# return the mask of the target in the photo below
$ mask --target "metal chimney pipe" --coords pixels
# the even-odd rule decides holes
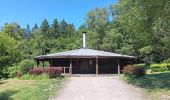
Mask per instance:
[[[86,48],[86,32],[82,32],[83,34],[83,48]]]

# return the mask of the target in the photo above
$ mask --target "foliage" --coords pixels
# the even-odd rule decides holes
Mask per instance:
[[[17,71],[16,74],[17,77],[19,77],[23,76],[23,73],[19,71]]]
[[[144,67],[138,67],[130,65],[128,65],[124,67],[123,72],[125,76],[132,77],[140,77],[145,75],[145,71]]]
[[[46,70],[49,75],[49,78],[56,78],[60,76],[63,71],[62,68],[56,67],[48,67]]]
[[[50,78],[59,78],[62,72],[63,72],[62,68],[58,67],[48,67],[46,68],[40,67],[36,68],[34,68],[29,70],[28,73],[29,71],[29,75],[38,76],[43,74],[47,74],[49,77]]]
[[[16,77],[16,73],[20,71],[20,67],[17,65],[13,65],[12,67],[8,67],[9,75],[10,78],[12,78]]]
[[[20,62],[19,67],[20,65],[20,71],[24,74],[25,74],[29,71],[28,70],[33,68],[34,66],[34,61],[30,60],[22,60],[24,61]]]
[[[27,71],[30,73],[28,74],[33,75],[40,75],[44,73],[44,68],[42,67],[35,68],[37,67],[34,68]]]
[[[170,58],[169,58],[165,60],[164,59],[164,63],[170,63]]]
[[[0,78],[4,77],[7,78],[8,76],[7,70],[8,66],[12,66],[13,63],[15,63],[19,62],[20,58],[20,55],[18,50],[17,49],[18,43],[14,38],[9,36],[5,33],[1,33],[0,31]]]
[[[159,72],[170,71],[169,68],[170,64],[163,63],[161,64],[153,64],[150,66],[151,72]]]

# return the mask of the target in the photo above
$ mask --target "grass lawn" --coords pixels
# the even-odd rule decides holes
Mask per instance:
[[[128,83],[136,86],[142,88],[144,94],[148,100],[170,100],[170,72],[163,72],[165,73],[160,73],[148,74],[144,77],[136,78],[137,79],[125,77],[123,79],[127,81]]]
[[[64,80],[67,80],[65,79],[59,79],[43,80],[25,80],[13,79],[9,79],[7,80],[0,80],[0,100],[47,100],[49,96],[53,95],[57,89],[58,89],[63,85],[61,85]]]

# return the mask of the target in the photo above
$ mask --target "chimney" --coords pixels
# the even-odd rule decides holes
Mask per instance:
[[[86,48],[86,32],[82,32],[83,34],[83,48]]]

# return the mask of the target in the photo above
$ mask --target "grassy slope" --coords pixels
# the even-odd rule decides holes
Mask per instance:
[[[127,82],[138,87],[142,88],[144,92],[144,95],[150,100],[169,100],[170,98],[170,72],[165,72],[167,73],[162,73],[148,74],[144,77],[139,78],[135,79],[131,78],[124,78]]]
[[[62,82],[66,79],[50,80],[38,80],[40,81],[26,80],[10,79],[8,80],[0,81],[0,100],[47,100],[49,96],[54,94],[55,91],[61,87]]]

